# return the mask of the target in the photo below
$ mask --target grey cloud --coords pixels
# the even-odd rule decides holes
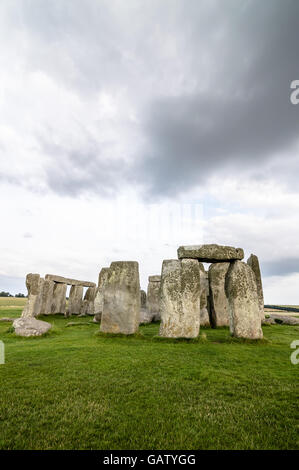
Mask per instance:
[[[262,275],[266,277],[271,276],[282,276],[295,273],[299,273],[299,258],[286,258],[278,260],[263,262],[261,264],[261,271]]]

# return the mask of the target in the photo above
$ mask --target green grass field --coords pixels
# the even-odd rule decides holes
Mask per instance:
[[[230,338],[228,328],[216,329],[202,328],[199,341],[162,340],[156,337],[160,325],[154,324],[140,327],[140,335],[133,337],[111,337],[98,335],[99,325],[91,323],[91,318],[70,319],[84,324],[67,328],[68,320],[59,315],[40,318],[53,323],[53,331],[47,336],[39,338],[20,338],[11,333],[11,323],[0,322],[0,339],[5,343],[6,363],[0,366],[0,449],[294,449],[298,449],[298,366],[290,363],[290,342],[299,338],[299,327],[277,325],[264,327],[265,340],[257,343],[237,341]],[[1,306],[0,317],[18,317],[21,309]]]

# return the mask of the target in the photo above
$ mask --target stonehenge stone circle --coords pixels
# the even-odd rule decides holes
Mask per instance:
[[[239,338],[260,339],[264,336],[263,335],[261,324],[260,308],[259,303],[255,275],[252,269],[245,263],[240,261],[236,261],[231,263],[226,276],[225,289],[229,304],[230,320],[230,330],[232,335]]]
[[[147,290],[146,303],[147,316],[148,322],[155,321],[161,321],[160,308],[160,293],[161,275],[153,275],[148,277],[148,281],[149,281]]]
[[[53,291],[53,295],[51,309],[51,313],[54,314],[65,314],[66,308],[66,295],[67,285],[65,284],[55,283]]]
[[[53,281],[49,280],[46,279],[43,284],[42,295],[42,300],[41,304],[40,313],[46,315],[51,314],[51,308],[53,299],[55,283]]]
[[[81,305],[80,315],[82,316],[89,315],[94,315],[94,303],[96,292],[96,288],[95,286],[93,287],[88,287]]]
[[[263,292],[261,275],[258,257],[256,255],[252,254],[251,254],[247,261],[247,263],[251,268],[253,271],[255,275],[256,280],[258,297],[259,301],[260,310],[260,314],[262,321],[265,317],[264,308],[264,299]]]
[[[13,321],[13,326],[15,334],[19,336],[29,337],[32,336],[40,336],[46,333],[51,329],[52,325],[46,322],[36,319],[32,317],[21,317]]]
[[[109,269],[108,276],[104,291],[104,302],[100,330],[106,333],[120,333],[128,335],[136,333],[139,327],[140,315],[140,287],[138,262],[130,261],[120,261],[116,262],[112,262]]]
[[[101,321],[101,317],[103,309],[104,294],[104,290],[106,282],[108,277],[109,269],[108,267],[103,267],[105,268],[102,268],[99,274],[98,281],[98,285],[94,302],[94,321],[98,323],[99,322]]]
[[[22,317],[34,317],[39,316],[42,303],[42,291],[44,280],[42,277],[41,279],[39,274],[28,273],[26,277],[26,285],[28,292],[28,299],[22,312]]]
[[[81,310],[82,302],[83,290],[83,286],[79,285],[72,285],[70,291],[69,299],[68,303],[67,314],[68,316],[73,315],[79,315]]]
[[[199,262],[200,276],[200,325],[203,326],[210,326],[209,309],[208,301],[209,295],[209,285],[208,274],[205,270],[203,264]]]
[[[223,262],[235,260],[242,260],[244,257],[244,251],[240,248],[236,248],[228,246],[224,246],[215,244],[207,244],[203,245],[180,246],[178,249],[178,259],[189,258],[196,259],[201,262],[208,262],[212,263],[217,262]]]
[[[225,288],[225,283],[226,275],[229,269],[230,263],[224,262],[219,263],[214,263],[210,265],[208,274],[209,276],[210,302],[210,316],[211,326],[215,328],[217,327],[228,326],[230,325],[229,308],[228,300],[226,295]]]
[[[159,334],[163,337],[174,338],[195,338],[199,335],[200,325],[200,270],[197,260],[189,259],[184,259],[180,260],[164,260],[162,267],[160,305],[161,321]]]

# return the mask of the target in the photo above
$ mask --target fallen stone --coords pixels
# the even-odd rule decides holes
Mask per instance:
[[[51,308],[51,313],[54,314],[65,314],[66,310],[66,295],[67,285],[65,284],[55,283],[54,286],[53,290],[53,294]]]
[[[105,285],[108,277],[109,269],[110,268],[105,267],[103,268],[102,268],[99,274],[98,281],[98,286],[96,292],[94,303],[94,312],[95,316],[94,318],[94,322],[98,323],[101,321],[101,317],[103,308],[104,294]]]
[[[231,263],[226,276],[225,289],[229,304],[230,324],[230,330],[232,335],[240,338],[257,339],[261,339],[263,336],[261,325],[261,321],[259,304],[255,276],[253,270],[245,263],[240,261],[236,261]]]
[[[271,314],[270,317],[270,319],[274,321],[275,324],[279,324],[292,325],[299,325],[299,318],[294,317],[290,316],[281,315]]]
[[[105,284],[103,308],[100,331],[107,333],[133,334],[137,332],[140,319],[140,293],[139,270],[138,263],[133,261],[121,261],[117,262],[112,262],[110,266],[107,280]]]
[[[73,315],[79,315],[81,311],[82,302],[83,290],[83,286],[76,285],[72,285],[70,291],[70,292],[67,311],[68,316]]]
[[[174,338],[195,338],[199,335],[200,325],[200,271],[198,261],[190,259],[185,259],[181,260],[163,260],[162,271],[160,302],[161,321],[159,334],[163,337]]]
[[[257,256],[253,254],[251,254],[247,261],[247,263],[251,268],[253,271],[255,275],[256,280],[258,297],[259,301],[260,310],[260,314],[262,321],[265,317],[264,308],[264,300],[262,282],[260,268],[259,261]]]
[[[160,308],[160,293],[161,275],[152,275],[154,276],[149,276],[148,280],[149,280],[147,291],[146,302],[146,323],[154,321],[161,321]]]
[[[40,336],[46,333],[51,329],[52,325],[46,322],[36,319],[32,317],[22,318],[15,319],[13,323],[14,330],[16,335],[21,336],[27,337],[34,336]]]
[[[0,317],[0,322],[12,322],[16,319],[7,317],[2,317],[1,319]]]
[[[201,262],[207,262],[211,263],[218,262],[225,262],[235,260],[240,260],[244,258],[244,251],[240,248],[236,248],[228,246],[224,246],[215,244],[206,244],[202,245],[180,246],[178,249],[178,259],[191,258],[196,259]]]
[[[210,264],[208,276],[209,275],[210,303],[210,309],[211,325],[213,328],[225,326],[229,326],[230,323],[229,308],[228,300],[225,291],[225,280],[230,264],[231,263],[223,262],[219,263]]]

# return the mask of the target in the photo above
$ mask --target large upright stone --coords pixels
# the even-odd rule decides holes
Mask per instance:
[[[250,266],[253,271],[255,275],[256,280],[258,297],[259,301],[260,313],[261,319],[264,320],[265,319],[264,306],[264,300],[262,282],[260,268],[259,261],[257,256],[253,254],[251,254],[246,263]]]
[[[66,310],[66,296],[67,284],[55,283],[54,284],[53,295],[51,309],[51,313],[56,314],[65,314]]]
[[[105,286],[108,276],[109,268],[105,267],[103,268],[102,268],[99,274],[98,281],[98,285],[94,302],[94,315],[95,313],[94,321],[96,322],[100,322],[103,309],[104,296],[104,292]]]
[[[209,278],[210,300],[210,317],[211,325],[213,328],[230,325],[229,316],[229,306],[228,301],[225,290],[225,281],[226,275],[230,265],[230,263],[223,262],[221,263],[215,263],[210,265],[209,270]]]
[[[55,285],[53,281],[49,280],[45,280],[43,284],[42,296],[42,300],[40,312],[42,314],[47,315],[52,313],[51,310],[53,299],[54,291],[54,287]]]
[[[35,317],[39,315],[41,310],[42,300],[42,295],[44,280],[42,277],[41,279],[39,274],[28,273],[26,277],[26,285],[28,292],[28,299],[22,312],[21,318],[30,317]]]
[[[230,322],[230,330],[232,335],[240,338],[257,339],[261,339],[263,335],[261,324],[260,310],[255,276],[254,272],[245,262],[236,261],[231,263],[226,276],[225,289],[229,304]]]
[[[206,272],[202,263],[199,263],[200,275],[200,325],[203,326],[210,326],[209,311],[208,301],[209,293],[209,286],[208,273]]]
[[[244,257],[244,251],[240,248],[236,248],[228,246],[224,246],[215,244],[203,244],[205,245],[200,245],[182,246],[178,248],[178,259],[189,258],[196,259],[201,262],[223,262],[235,260],[242,260]]]
[[[155,321],[161,321],[160,308],[160,291],[161,275],[153,275],[148,277],[148,281],[149,281],[147,290],[146,303],[147,316],[148,322]]]
[[[200,272],[199,263],[195,260],[187,259],[181,260],[163,260],[162,271],[160,302],[161,321],[160,330],[160,336],[172,338],[194,338],[198,336],[200,328]]]
[[[80,315],[84,316],[85,315],[94,315],[94,303],[96,292],[97,287],[89,287],[86,291],[84,298],[81,305]]]
[[[117,262],[112,262],[109,269],[108,276],[104,291],[104,301],[100,331],[107,333],[111,333],[134,334],[138,329],[140,318],[140,293],[139,270],[138,263],[131,261],[121,261]]]
[[[82,304],[83,290],[83,286],[73,285],[72,284],[70,291],[69,299],[68,303],[67,314],[68,316],[72,315],[76,315],[80,314]]]

